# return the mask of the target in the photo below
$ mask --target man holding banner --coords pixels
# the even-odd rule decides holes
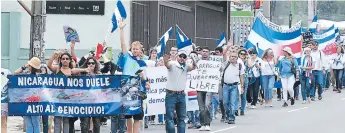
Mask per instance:
[[[169,133],[175,133],[174,114],[175,109],[176,107],[177,121],[177,127],[178,133],[185,133],[186,125],[185,121],[186,117],[186,96],[185,91],[184,91],[186,87],[187,75],[188,72],[193,70],[195,66],[191,64],[187,64],[186,62],[187,58],[187,54],[184,52],[180,51],[177,55],[177,60],[175,61],[169,61],[169,57],[168,55],[164,55],[163,60],[164,58],[164,63],[168,70],[168,74],[166,90],[165,102],[166,114],[166,132]]]

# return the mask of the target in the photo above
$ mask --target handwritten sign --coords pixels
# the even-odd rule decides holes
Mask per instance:
[[[219,56],[211,55],[209,59],[209,61],[213,61],[222,62],[223,60],[223,56]]]
[[[148,102],[147,103],[147,115],[165,114],[165,100],[166,90],[165,90],[167,82],[167,68],[164,66],[160,67],[149,67],[146,69],[148,81],[150,83],[150,87],[151,87],[148,93],[147,98]]]

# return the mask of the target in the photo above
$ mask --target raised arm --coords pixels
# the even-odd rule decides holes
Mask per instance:
[[[75,47],[74,49],[75,45],[75,41],[73,39],[71,42],[70,48],[71,46],[71,56],[73,57],[77,57],[75,53]]]
[[[58,67],[53,65],[53,61],[57,58],[58,58],[60,52],[59,51],[55,51],[51,57],[50,58],[48,62],[47,67],[54,73],[56,73],[58,69]]]
[[[169,64],[169,59],[170,57],[169,56],[165,54],[163,57],[164,65],[168,68],[166,69],[170,69],[171,68],[171,64]]]
[[[120,31],[120,35],[121,47],[123,55],[125,55],[126,51],[127,53],[127,48],[126,43],[124,37],[124,27],[127,25],[122,21],[124,20],[120,20],[119,25]]]
[[[72,74],[78,74],[84,72],[89,73],[89,69],[85,68],[73,68],[72,70]]]

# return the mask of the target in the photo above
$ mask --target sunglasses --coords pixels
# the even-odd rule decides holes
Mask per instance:
[[[184,54],[180,54],[179,57],[185,59],[188,57]]]
[[[93,62],[88,62],[87,65],[92,65],[90,64],[95,65],[95,63]]]
[[[246,55],[246,53],[240,53],[240,55]]]
[[[61,60],[69,60],[69,58],[61,58]]]

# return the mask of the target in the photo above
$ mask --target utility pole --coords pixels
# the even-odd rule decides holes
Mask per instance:
[[[226,18],[227,16],[226,21],[227,21],[226,24],[226,40],[228,44],[228,41],[232,40],[231,31],[231,25],[230,21],[231,13],[231,7],[230,2],[232,1],[226,1],[227,6],[225,7],[227,8],[226,11],[227,11]],[[232,41],[231,43],[233,43]]]
[[[44,35],[46,23],[46,18],[45,20],[46,14],[46,1],[44,0],[40,0],[42,1],[32,1],[32,5],[33,15],[31,21],[31,25],[30,44],[30,54],[29,58],[35,57],[39,57],[43,63],[44,61],[45,63],[45,58],[44,54],[45,50],[44,39]]]
[[[36,0],[32,1],[31,6],[32,11],[20,0],[18,0],[18,2],[28,13],[31,17],[30,34],[30,46],[29,59],[31,59],[33,57],[38,57],[43,62],[45,62],[44,51],[45,53],[44,36],[46,21],[46,2],[45,0],[37,1]]]

